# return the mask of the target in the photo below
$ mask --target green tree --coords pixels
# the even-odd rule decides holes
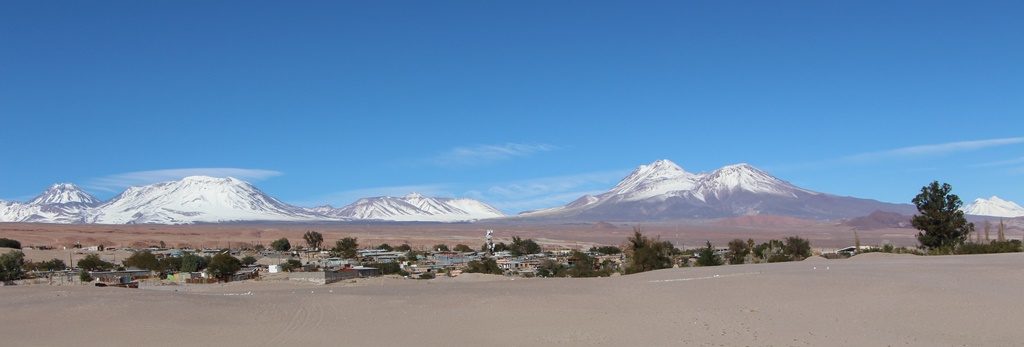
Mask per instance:
[[[407,252],[411,250],[412,249],[410,245],[406,243],[403,244],[398,246],[394,248],[394,251],[405,252]]]
[[[85,283],[93,281],[93,277],[89,274],[89,272],[84,269],[81,269],[79,273],[79,278],[81,282]]]
[[[77,262],[77,266],[82,269],[92,272],[93,271],[106,271],[114,268],[114,264],[109,262],[103,261],[98,255],[94,254],[90,254],[85,257]]]
[[[307,245],[309,249],[315,250],[319,250],[323,242],[323,236],[321,233],[314,231],[308,231],[302,236]]]
[[[394,250],[394,248],[387,243],[382,243],[381,245],[377,246],[377,248],[376,249],[390,252]]]
[[[611,271],[603,268],[598,264],[595,258],[585,253],[574,250],[570,257],[573,259],[573,265],[565,271],[566,275],[572,277],[601,277],[610,275]]]
[[[459,252],[473,252],[472,247],[471,249],[468,245],[462,244],[457,244],[453,249],[454,251]]]
[[[0,238],[0,247],[6,248],[21,249],[22,247],[20,242],[16,240],[4,238]]]
[[[276,240],[271,243],[271,249],[280,252],[288,251],[292,248],[291,247],[289,240],[286,238],[283,238]]]
[[[474,260],[467,263],[467,266],[464,272],[469,273],[502,274],[504,273],[493,258],[487,258],[480,260]]]
[[[175,272],[179,271],[182,266],[182,257],[166,257],[159,260],[159,268],[161,272]]]
[[[181,261],[180,271],[185,272],[198,272],[204,270],[207,266],[208,262],[205,258],[198,255],[189,253],[182,256]]]
[[[301,261],[294,259],[288,259],[286,262],[279,265],[283,271],[287,271],[290,272],[296,269],[301,269],[303,266],[301,262]]]
[[[706,247],[702,248],[698,253],[696,264],[699,266],[717,266],[723,264],[722,260],[715,254],[715,249],[709,241],[706,241]]]
[[[236,272],[241,268],[241,262],[236,258],[226,253],[221,253],[213,256],[210,261],[206,269],[207,273],[208,273],[215,278],[226,281]]]
[[[589,252],[602,254],[607,255],[621,254],[622,250],[618,247],[614,246],[595,246],[588,250]]]
[[[20,251],[13,251],[0,255],[0,282],[8,282],[20,279],[22,278],[24,274],[23,267],[25,263],[24,258],[24,254]]]
[[[534,240],[530,239],[523,239],[517,236],[514,236],[511,243],[508,247],[513,256],[518,256],[530,254],[534,254],[541,253],[542,249]]]
[[[741,239],[734,239],[728,243],[729,253],[729,264],[743,264],[747,255],[751,253],[752,250],[748,247],[748,243]]]
[[[252,256],[246,256],[241,259],[241,261],[242,265],[247,266],[254,265],[257,261],[257,259]]]
[[[450,251],[449,247],[445,244],[436,244],[438,245],[434,245],[433,250],[436,251],[445,252]]]
[[[133,267],[146,270],[155,271],[160,270],[160,262],[153,254],[147,251],[140,252],[136,252],[127,258],[122,262],[125,267]]]
[[[947,182],[940,185],[938,181],[934,181],[929,185],[922,187],[921,191],[912,201],[920,213],[913,216],[912,225],[923,232],[917,233],[917,238],[921,246],[930,250],[949,253],[957,246],[963,244],[968,234],[974,231],[974,224],[968,222],[961,208],[962,202],[958,196],[951,193],[952,188]]]
[[[331,250],[333,255],[348,259],[356,258],[358,255],[358,247],[357,238],[351,237],[346,237],[336,242],[335,247]]]
[[[672,267],[672,256],[675,252],[675,248],[670,242],[651,239],[643,235],[639,227],[635,227],[633,236],[627,239],[628,243],[628,247],[626,251],[629,264],[625,270],[627,274],[636,273]]]
[[[796,236],[786,237],[784,241],[783,250],[783,254],[793,260],[801,260],[811,256],[811,248],[808,240]]]

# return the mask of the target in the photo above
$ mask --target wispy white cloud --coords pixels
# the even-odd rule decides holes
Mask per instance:
[[[979,140],[950,142],[944,143],[912,146],[872,152],[862,153],[840,158],[841,161],[852,162],[862,162],[887,159],[922,156],[928,156],[952,154],[952,153],[973,151],[987,148],[1018,144],[1024,143],[1024,137],[1012,137],[1008,138],[1003,138]]]
[[[86,186],[93,189],[110,192],[115,192],[131,186],[137,186],[180,179],[184,177],[200,175],[218,177],[232,177],[252,182],[264,180],[273,177],[283,175],[279,171],[259,169],[233,168],[179,168],[172,169],[141,171],[122,173],[96,178],[89,181]]]
[[[487,202],[500,209],[509,213],[513,213],[544,208],[560,206],[587,194],[596,194],[607,190],[616,182],[629,173],[629,170],[614,170],[568,175],[546,177],[492,184],[484,188],[467,192],[466,196]]]
[[[301,206],[314,206],[328,204],[337,207],[345,206],[361,198],[384,196],[391,196],[395,197],[402,196],[412,193],[418,193],[426,196],[439,197],[448,197],[452,196],[449,189],[449,185],[445,184],[423,184],[421,185],[406,185],[363,188],[336,192],[304,201],[296,203]]]
[[[552,151],[558,149],[556,145],[544,144],[504,143],[506,144],[488,145],[465,146],[453,148],[429,159],[429,161],[434,164],[442,166],[462,166],[477,165],[520,157],[527,157],[537,153]]]
[[[991,148],[1020,144],[1024,144],[1024,137],[1001,138],[966,141],[959,141],[935,144],[918,145],[861,153],[823,160],[765,166],[767,170],[783,172],[787,171],[812,169],[831,168],[836,166],[864,164],[902,159],[909,159],[925,157],[934,157],[981,150]],[[986,163],[985,165],[1009,165],[1015,163],[1012,161]],[[1020,162],[1024,162],[1023,157]]]
[[[1024,156],[1019,158],[988,162],[971,165],[971,167],[979,168],[988,167],[996,167],[1009,166],[1019,164],[1024,164]]]

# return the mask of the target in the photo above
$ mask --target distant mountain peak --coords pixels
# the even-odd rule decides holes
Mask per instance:
[[[962,208],[966,214],[982,216],[1001,217],[1011,218],[1024,216],[1024,207],[1012,201],[1005,200],[993,195],[989,198],[977,198],[970,204]]]
[[[71,204],[92,205],[98,204],[99,200],[72,183],[58,183],[52,185],[45,191],[30,201],[29,204],[36,205]]]
[[[415,221],[451,222],[478,220],[482,219],[504,217],[503,213],[491,206],[479,201],[471,199],[462,199],[427,197],[417,193],[411,193],[401,197],[382,196],[359,199],[355,202],[343,207],[329,210],[325,209],[316,211],[328,216],[342,218],[362,220]]]

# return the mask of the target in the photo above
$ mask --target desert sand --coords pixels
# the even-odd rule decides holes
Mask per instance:
[[[0,335],[9,346],[124,345],[380,345],[477,345],[774,346],[1003,346],[1024,344],[1024,300],[1020,297],[1024,279],[1024,254],[924,257],[875,253],[842,260],[815,259],[801,262],[670,269],[633,275],[591,279],[515,279],[475,275],[463,279],[414,280],[379,278],[321,286],[277,280],[250,281],[216,285],[131,289],[36,285],[0,288]]]

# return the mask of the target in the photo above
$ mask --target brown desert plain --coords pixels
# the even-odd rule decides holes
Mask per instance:
[[[1023,255],[921,256],[868,253],[839,261],[813,257],[801,262],[667,269],[632,275],[581,279],[512,278],[473,274],[428,280],[383,277],[320,285],[292,283],[275,274],[263,280],[209,285],[143,285],[141,289],[101,288],[77,285],[31,285],[0,287],[0,335],[3,346],[256,345],[444,346],[455,345],[524,346],[529,345],[708,346],[1007,346],[1024,344]],[[201,243],[268,241],[283,235],[298,239],[303,230],[321,230],[327,240],[349,235],[376,242],[428,244],[440,240],[478,245],[482,228],[493,228],[501,236],[517,235],[543,239],[549,244],[618,243],[632,230],[627,227],[462,225],[420,226],[138,226],[61,226],[10,224],[0,228],[0,236],[21,239],[26,244],[78,241],[130,243],[138,240]],[[751,231],[735,226],[679,227],[645,226],[650,234],[689,244],[718,232],[727,233],[711,241],[736,237],[761,239],[794,234],[811,239],[814,246],[846,246],[845,230],[802,232],[812,229]],[[913,229],[867,232],[867,238],[888,239],[898,244],[911,244]]]

